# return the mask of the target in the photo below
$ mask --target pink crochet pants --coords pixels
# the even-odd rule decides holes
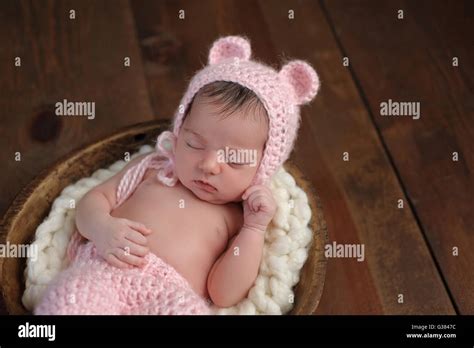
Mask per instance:
[[[79,247],[76,255],[69,268],[59,274],[46,290],[44,295],[34,312],[38,315],[74,314],[85,315],[102,314],[106,315],[121,314],[140,315],[145,314],[168,315],[189,315],[196,314],[205,315],[210,314],[210,308],[206,300],[193,291],[188,282],[171,266],[152,253],[146,255],[147,264],[141,268],[132,266],[124,269],[120,269],[110,264],[97,254],[96,247],[92,243],[88,242]]]

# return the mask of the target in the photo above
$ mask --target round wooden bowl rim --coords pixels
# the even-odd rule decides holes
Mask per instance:
[[[312,210],[311,227],[314,234],[312,243],[317,243],[317,245],[311,245],[308,258],[300,274],[301,276],[306,267],[314,268],[308,277],[316,277],[318,281],[315,287],[305,287],[308,280],[303,276],[295,288],[295,295],[298,300],[290,314],[312,314],[318,305],[323,291],[326,269],[326,259],[324,255],[324,245],[328,242],[327,230],[320,200],[312,187],[298,168],[291,161],[287,161],[284,166],[287,171],[294,177],[297,183],[307,194],[309,203]],[[106,137],[102,137],[75,150],[61,157],[47,168],[43,170],[26,186],[18,193],[3,216],[0,226],[0,245],[12,240],[13,233],[20,217],[27,207],[33,205],[33,199],[31,194],[45,184],[45,180],[53,173],[72,164],[86,154],[94,152],[105,143],[109,144],[116,140],[124,139],[128,135],[136,135],[142,132],[146,133],[150,131],[169,129],[170,121],[166,120],[155,120],[132,125],[118,130]],[[12,314],[24,314],[29,313],[20,301],[24,290],[23,275],[20,280],[6,268],[10,262],[6,258],[0,257],[0,287],[8,312]],[[24,259],[18,258],[10,261],[22,265],[22,274],[26,263]],[[30,243],[34,237],[35,229],[26,242]],[[53,197],[46,215],[50,212],[52,202],[57,197]],[[305,290],[305,298],[297,297]],[[100,165],[97,169],[104,167],[104,165]],[[321,235],[317,238],[317,233]],[[63,186],[60,191],[64,190]]]

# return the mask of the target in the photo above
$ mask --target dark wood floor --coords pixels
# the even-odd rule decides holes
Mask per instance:
[[[322,199],[331,243],[364,243],[366,257],[362,263],[352,259],[329,259],[326,283],[317,314],[474,314],[474,213],[474,145],[474,53],[472,37],[474,6],[473,1],[342,1],[144,1],[8,1],[0,3],[0,160],[3,165],[0,201],[0,214],[4,213],[17,193],[42,170],[77,147],[96,140],[122,127],[147,120],[171,118],[192,74],[206,63],[208,46],[220,35],[243,34],[251,39],[253,56],[277,67],[284,58],[305,59],[316,67],[322,82],[321,92],[314,103],[303,109],[301,129],[293,159],[311,181]],[[61,118],[54,115],[54,104],[64,99],[96,102],[95,120],[83,118]],[[381,116],[381,102],[420,102],[421,118]],[[21,57],[21,67],[14,67],[14,57]],[[124,67],[124,57],[130,57],[131,67]],[[15,152],[21,152],[22,162],[15,162]],[[76,19],[69,19],[70,9],[76,10]],[[349,161],[343,161],[343,152],[349,153]],[[179,19],[179,10],[184,10],[185,19]],[[294,19],[288,19],[290,10],[294,10]],[[343,64],[343,57],[348,57],[349,66]],[[458,153],[458,161],[453,161],[453,152]]]

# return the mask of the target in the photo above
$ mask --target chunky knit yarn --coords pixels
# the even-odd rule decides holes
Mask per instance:
[[[97,254],[96,248],[90,241],[79,247],[72,263],[65,271],[61,272],[47,288],[41,300],[33,312],[38,315],[107,315],[144,315],[148,314],[161,315],[206,315],[211,314],[210,305],[206,300],[193,291],[189,283],[171,266],[152,253],[145,255],[146,265],[142,267],[129,266],[124,269],[120,269],[110,264]]]

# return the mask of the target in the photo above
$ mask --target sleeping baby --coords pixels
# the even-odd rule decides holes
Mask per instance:
[[[135,157],[117,174],[88,192],[79,202],[76,209],[76,228],[68,248],[70,265],[51,282],[35,310],[36,314],[211,314],[211,303],[219,307],[232,307],[246,297],[257,276],[262,256],[265,232],[275,213],[276,204],[268,184],[276,170],[285,162],[293,148],[299,124],[299,106],[313,100],[319,88],[318,75],[308,63],[298,60],[288,62],[279,72],[261,63],[251,60],[250,42],[242,37],[230,36],[218,39],[210,48],[208,64],[193,77],[174,117],[172,131],[165,131],[158,136],[155,152]]]

